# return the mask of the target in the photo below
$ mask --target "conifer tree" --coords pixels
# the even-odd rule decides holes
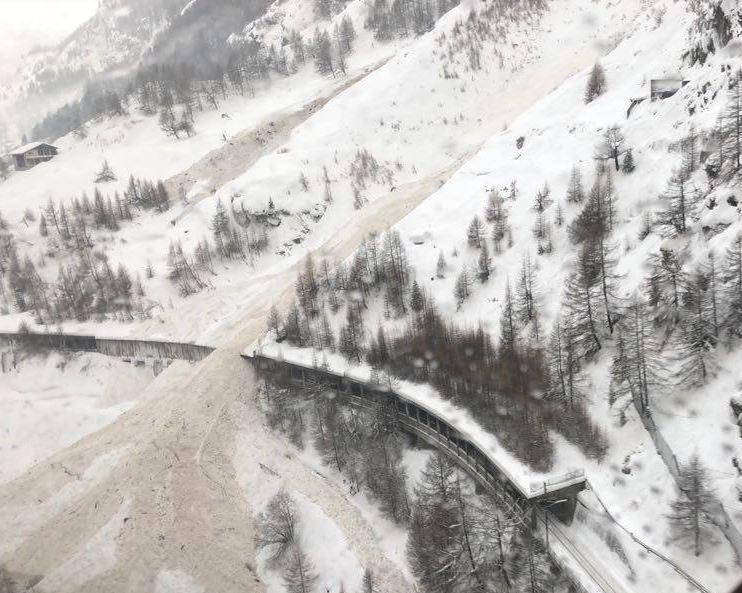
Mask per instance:
[[[412,284],[410,295],[410,309],[417,315],[421,314],[425,307],[425,298],[423,293],[419,285],[415,279]]]
[[[573,166],[568,184],[566,198],[569,203],[574,203],[579,204],[583,202],[585,197],[585,194],[582,181],[582,177],[580,169],[576,165]]]
[[[693,455],[686,465],[681,466],[678,486],[680,490],[677,497],[671,504],[672,511],[669,517],[679,536],[684,539],[691,541],[696,557],[702,553],[704,540],[708,538],[710,521],[709,517],[713,516],[713,510],[715,506],[715,496],[711,489],[708,474],[697,455]]]
[[[516,307],[518,317],[521,324],[526,325],[535,319],[537,315],[537,293],[534,267],[528,254],[526,254],[522,261],[517,287],[517,295],[518,303]]]
[[[726,304],[726,311],[722,321],[722,326],[726,334],[733,337],[742,337],[742,235],[737,235],[727,250],[723,279],[724,283],[722,291],[723,299]]]
[[[564,324],[558,317],[553,327],[548,350],[548,388],[546,392],[549,398],[560,402],[565,406],[573,407],[575,402],[583,397],[584,378],[581,372],[580,363],[572,328],[568,318]]]
[[[545,183],[542,189],[538,190],[534,199],[534,204],[533,209],[538,213],[543,213],[553,202],[550,196],[551,192],[547,182]]]
[[[487,203],[485,209],[485,220],[490,223],[494,222],[498,216],[498,211],[501,207],[502,201],[502,197],[496,189],[493,189],[488,192]]]
[[[648,280],[649,286],[649,305],[655,310],[655,317],[659,322],[668,323],[672,326],[678,321],[682,295],[687,280],[687,276],[683,269],[682,263],[677,253],[670,249],[660,248],[659,253],[649,255],[649,261],[651,272]]]
[[[454,295],[457,306],[457,310],[459,310],[463,304],[470,296],[470,282],[469,275],[465,264],[456,280],[454,288]]]
[[[628,148],[624,156],[621,168],[623,172],[629,174],[635,170],[635,166],[632,148]]]
[[[604,69],[600,63],[596,62],[590,72],[586,86],[584,97],[585,103],[588,103],[592,101],[604,92],[606,88],[606,81]]]
[[[338,347],[341,354],[351,361],[360,362],[363,354],[363,340],[365,332],[363,323],[363,319],[357,307],[349,306],[347,310],[346,319],[346,324],[341,328]]]
[[[721,121],[720,169],[724,179],[730,179],[738,174],[742,166],[742,69],[737,71],[730,89],[726,108]]]
[[[653,326],[648,318],[644,302],[637,297],[627,309],[627,313],[621,320],[616,341],[616,349],[611,370],[612,392],[616,398],[628,394],[641,411],[648,410],[650,405],[650,395],[660,384],[659,348],[654,339]]]
[[[101,167],[100,171],[97,172],[95,179],[95,183],[105,183],[117,180],[117,178],[110,165],[107,160],[104,160]]]
[[[482,224],[478,216],[475,215],[470,224],[467,231],[467,240],[469,246],[477,249],[481,247],[483,238],[483,229]]]
[[[328,33],[325,31],[320,32],[317,28],[314,35],[314,50],[315,68],[319,74],[326,75],[331,73],[334,77],[335,71],[332,55],[332,45]]]
[[[564,292],[564,302],[569,318],[573,322],[574,337],[580,356],[590,357],[601,349],[602,345],[598,329],[599,304],[600,300],[599,277],[595,264],[588,247],[582,246],[579,251],[574,270],[566,282]]]
[[[716,310],[715,283],[702,267],[689,277],[684,286],[682,299],[686,313],[683,318],[677,351],[680,363],[677,379],[678,386],[682,388],[697,387],[705,383],[709,372],[709,357],[717,342],[718,328],[714,324],[715,308]]]
[[[487,245],[485,241],[483,241],[478,260],[478,275],[481,283],[486,283],[489,279],[492,269],[492,264]]]
[[[444,251],[440,251],[436,266],[436,276],[439,280],[445,278],[447,266],[443,252]]]
[[[277,494],[272,497],[267,506],[265,512],[260,515],[259,524],[258,547],[261,549],[268,548],[270,554],[269,558],[274,564],[282,561],[289,556],[296,541],[298,516],[298,512],[294,501],[284,490],[280,490]]]
[[[659,213],[658,224],[669,237],[684,233],[688,230],[691,220],[695,218],[699,198],[697,190],[683,171],[677,171],[670,179],[666,190],[662,197],[666,204],[665,208]]]
[[[508,213],[503,200],[497,193],[495,196],[491,196],[492,211],[491,216],[493,225],[492,232],[492,238],[494,245],[495,251],[499,253],[501,249],[502,240],[507,236],[509,232]]]
[[[269,330],[272,330],[277,338],[280,337],[280,330],[282,323],[280,315],[275,305],[272,305],[269,312],[267,324]]]
[[[502,308],[500,319],[500,348],[511,352],[515,350],[518,331],[517,314],[513,300],[509,279],[506,284],[506,288]]]
[[[294,544],[288,554],[284,571],[284,584],[288,593],[313,593],[318,576],[316,574],[314,566],[298,544]]]
[[[554,218],[554,224],[558,227],[562,227],[564,223],[564,215],[562,206],[561,202],[558,202],[556,208]]]
[[[351,18],[346,14],[341,21],[339,37],[340,35],[340,40],[344,48],[345,53],[350,54],[353,48],[353,43],[356,37],[356,33]]]

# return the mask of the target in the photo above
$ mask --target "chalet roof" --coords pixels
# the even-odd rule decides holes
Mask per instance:
[[[53,148],[57,148],[45,142],[32,142],[16,149],[9,153],[11,156],[22,155],[40,146],[44,145],[49,146]]]

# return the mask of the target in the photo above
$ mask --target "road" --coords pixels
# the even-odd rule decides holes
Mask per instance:
[[[0,567],[22,586],[37,582],[38,591],[117,592],[152,591],[162,570],[185,572],[206,592],[264,592],[256,570],[254,498],[232,461],[238,449],[255,464],[273,468],[290,486],[300,489],[340,526],[362,565],[373,568],[380,586],[389,593],[414,590],[373,537],[373,530],[340,487],[318,476],[298,460],[292,459],[284,442],[265,428],[257,401],[257,390],[252,368],[238,356],[244,347],[262,335],[270,305],[286,306],[291,298],[296,270],[291,267],[277,273],[264,275],[244,317],[211,356],[195,366],[175,362],[150,385],[140,403],[106,428],[79,441],[0,489]],[[459,165],[458,160],[448,169],[422,182],[405,186],[361,210],[317,252],[318,257],[341,259],[349,255],[368,232],[385,230],[438,188]]]

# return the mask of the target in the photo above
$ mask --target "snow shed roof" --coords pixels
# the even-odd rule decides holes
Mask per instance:
[[[542,472],[534,470],[519,460],[502,446],[496,435],[483,428],[467,411],[444,399],[433,386],[423,383],[417,384],[402,380],[396,380],[393,393],[400,399],[414,404],[433,416],[443,420],[487,457],[499,471],[525,498],[530,499],[585,482],[584,469],[564,466],[562,473]],[[243,357],[252,358],[256,355],[292,365],[313,370],[317,369],[316,363],[309,358],[314,354],[309,350],[259,339],[241,352]],[[322,371],[369,385],[368,366],[363,364],[348,366],[337,354],[324,357]]]
[[[45,142],[34,142],[24,145],[9,153],[11,156],[22,155],[42,145],[49,146],[56,149],[56,147]]]

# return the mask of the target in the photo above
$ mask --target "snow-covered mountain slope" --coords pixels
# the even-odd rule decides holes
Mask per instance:
[[[123,2],[114,0],[100,3],[98,10],[91,18],[55,47],[25,56],[19,56],[17,71],[4,85],[0,112],[12,127],[7,131],[12,134],[7,140],[14,140],[36,123],[48,112],[54,110],[69,100],[81,97],[84,84],[94,75],[115,70],[122,67],[128,69],[135,65],[152,43],[156,35],[167,26],[168,1],[146,2]]]
[[[185,0],[102,0],[93,16],[62,41],[51,48],[19,56],[17,72],[4,82],[0,100],[0,120],[7,125],[8,138],[0,137],[0,143],[20,139],[21,134],[26,133],[48,113],[53,112],[69,101],[80,99],[89,84],[121,86],[142,65],[187,62],[196,67],[222,60],[229,47],[228,38],[265,11],[266,2],[237,3],[230,0],[189,3]]]
[[[467,67],[450,65],[441,53],[446,46],[446,34],[466,12],[465,6],[453,10],[438,24],[438,28],[416,40],[413,47],[402,51],[407,42],[380,44],[364,33],[349,61],[349,76],[374,71],[337,96],[296,116],[314,96],[331,97],[343,80],[329,80],[304,71],[255,91],[255,99],[233,98],[196,121],[196,136],[178,141],[165,138],[152,118],[138,116],[116,118],[88,126],[82,139],[73,134],[59,141],[61,156],[30,171],[15,174],[0,186],[0,211],[31,250],[34,262],[49,246],[38,237],[36,224],[19,223],[27,208],[37,213],[51,198],[59,203],[86,192],[91,198],[95,187],[92,181],[103,160],[107,159],[120,180],[97,187],[106,195],[125,191],[130,174],[143,179],[166,178],[185,168],[239,130],[260,136],[258,150],[249,145],[247,154],[230,157],[230,144],[206,159],[217,167],[231,158],[235,170],[218,176],[227,183],[211,196],[208,166],[201,168],[198,179],[189,178],[185,190],[198,186],[186,204],[178,202],[179,187],[172,187],[173,209],[164,215],[137,217],[134,225],[124,224],[119,232],[100,236],[113,267],[125,261],[143,276],[149,260],[154,266],[156,278],[145,282],[145,291],[166,310],[180,301],[165,278],[169,244],[177,239],[189,253],[211,232],[210,226],[218,201],[238,213],[244,211],[259,215],[272,203],[283,221],[275,232],[269,225],[270,253],[256,268],[260,273],[292,251],[295,258],[304,253],[294,245],[308,240],[312,249],[354,215],[354,207],[394,191],[402,202],[410,195],[424,197],[418,189],[458,167],[490,135],[566,77],[592,63],[600,47],[608,46],[621,31],[629,31],[641,4],[607,4],[603,11],[589,3],[557,3],[540,17],[506,26],[506,41],[496,44],[500,57],[482,58],[482,69],[469,72],[466,78],[452,78],[456,67],[462,77]],[[236,281],[249,290],[250,274],[241,265],[236,279],[225,269],[208,282],[217,288]],[[181,336],[206,338],[201,315],[197,326],[183,327],[178,313],[172,330]],[[272,133],[271,122],[291,136],[274,146],[266,143]],[[48,259],[39,273],[51,282],[56,276],[58,264]],[[373,71],[397,47],[400,53]],[[574,33],[565,38],[560,32],[567,26]],[[18,195],[27,196],[23,201],[9,199]],[[283,118],[291,118],[288,128],[282,124]],[[307,189],[302,188],[301,176],[307,179]],[[245,160],[251,166],[239,171]],[[443,65],[452,72],[443,76]],[[329,188],[332,204],[326,203]],[[400,80],[416,81],[400,85]]]
[[[55,355],[42,359],[31,357],[16,361],[14,369],[8,368],[2,382],[0,400],[3,419],[3,437],[0,452],[0,483],[7,483],[31,467],[90,433],[98,430],[134,404],[133,398],[137,398],[154,378],[152,367],[145,368],[97,355],[66,356]]]
[[[461,327],[481,327],[497,341],[507,279],[515,286],[524,254],[531,256],[541,288],[540,321],[545,336],[559,312],[562,288],[576,252],[564,226],[551,228],[551,253],[537,253],[533,196],[547,183],[567,222],[581,209],[563,199],[573,165],[580,167],[587,188],[592,182],[596,147],[608,126],[620,125],[633,152],[636,171],[613,174],[620,296],[627,297],[643,288],[645,257],[664,243],[656,232],[639,239],[644,212],[655,208],[680,157],[676,147],[693,122],[699,132],[712,127],[723,102],[733,56],[728,48],[691,67],[682,61],[692,20],[682,4],[668,2],[555,0],[525,14],[510,14],[499,2],[453,6],[429,33],[382,42],[362,28],[370,6],[355,0],[320,25],[330,27],[351,16],[358,36],[344,75],[318,75],[309,63],[296,73],[254,84],[254,96],[234,94],[196,116],[194,136],[176,138],[164,134],[157,116],[142,114],[134,98],[126,115],[95,120],[58,141],[60,156],[0,183],[0,209],[21,261],[28,257],[39,278],[28,273],[36,304],[19,303],[13,289],[5,290],[3,327],[16,330],[20,321],[93,333],[193,340],[221,347],[197,368],[168,368],[146,392],[144,399],[111,423],[0,488],[0,532],[15,534],[0,547],[0,561],[18,580],[41,578],[38,590],[135,590],[174,587],[211,591],[264,590],[255,552],[255,518],[279,484],[321,508],[307,511],[348,560],[337,572],[358,579],[360,566],[377,563],[388,591],[412,590],[408,571],[391,561],[382,541],[372,540],[373,522],[352,503],[339,484],[324,480],[264,425],[253,375],[238,358],[239,352],[263,334],[271,304],[288,310],[297,273],[307,252],[333,262],[348,259],[366,234],[393,227],[400,232],[414,278],[435,300],[441,314]],[[673,541],[667,516],[675,486],[632,408],[609,407],[609,374],[616,341],[606,335],[602,351],[585,364],[587,413],[606,441],[600,462],[554,434],[554,466],[582,466],[607,508],[641,538],[676,561],[712,589],[725,590],[736,574],[732,551],[718,531],[699,558]],[[736,388],[731,353],[705,388],[653,398],[656,421],[683,464],[692,452],[687,430],[698,436],[723,423],[697,448],[714,473],[714,487],[737,523],[739,514],[731,459],[740,454],[736,430],[715,390]],[[49,216],[49,199],[73,212],[72,200],[99,189],[106,198],[129,191],[129,178],[164,180],[172,204],[163,213],[132,200],[133,215],[106,229],[107,210],[79,216],[89,226],[64,238]],[[482,219],[493,188],[505,196],[515,180],[518,194],[506,201],[513,244],[492,255],[494,270],[486,284],[471,283],[469,297],[457,304],[453,287],[463,265],[475,270],[480,252],[467,243],[467,228],[475,214]],[[293,0],[276,5],[233,38],[279,40],[291,29],[313,34],[313,5]],[[732,240],[738,214],[727,198],[733,187],[719,184],[715,209],[703,212],[691,235],[694,260],[705,240],[696,228],[725,229],[709,239],[720,251]],[[629,553],[634,572],[620,562],[610,568],[629,591],[634,577],[659,589],[664,578],[681,578],[665,565],[645,562],[638,546]],[[678,73],[690,82],[671,99],[649,102],[649,80]],[[125,265],[132,281],[139,277],[143,294],[107,295],[122,280],[109,280],[103,265]],[[600,56],[608,90],[586,106],[583,98],[589,70]],[[405,319],[385,319],[383,298],[369,300],[368,328],[402,329]],[[63,313],[72,268],[89,291],[74,315]],[[177,258],[169,249],[176,243],[183,249],[185,265],[197,270],[199,291],[183,290]],[[262,248],[225,255],[224,242],[236,234],[244,243],[265,238]],[[595,530],[576,522],[573,536],[604,552]],[[119,179],[103,185],[92,182],[106,159]],[[440,252],[449,263],[442,278],[435,274]],[[345,309],[331,320],[335,330],[343,324]],[[626,119],[630,100],[645,97]],[[691,397],[697,404],[690,412],[682,403]],[[208,238],[210,258],[203,255],[203,238]],[[59,470],[72,467],[79,480]],[[101,569],[85,573],[91,562]]]
[[[653,272],[650,256],[664,249],[678,255],[689,280],[712,252],[719,266],[741,232],[737,181],[721,182],[701,168],[692,177],[698,198],[688,231],[670,241],[664,228],[646,223],[668,206],[668,181],[683,165],[683,145],[691,135],[708,157],[714,153],[718,120],[731,100],[729,95],[739,63],[737,40],[707,56],[704,63],[687,63],[688,31],[694,31],[695,19],[682,4],[657,3],[632,24],[632,34],[621,40],[601,59],[608,90],[586,105],[584,98],[588,69],[572,76],[497,133],[439,189],[397,225],[414,278],[442,315],[460,328],[481,327],[496,340],[500,340],[508,286],[514,291],[519,286],[524,258],[530,258],[535,279],[542,342],[548,351],[548,334],[559,317],[566,319],[563,290],[574,270],[580,246],[570,239],[569,229],[584,206],[566,200],[573,166],[581,171],[586,193],[597,177],[595,165],[604,135],[611,126],[618,126],[625,137],[622,152],[631,147],[636,169],[632,172],[612,170],[611,243],[616,245],[613,297],[617,312],[648,291],[647,279]],[[556,470],[582,465],[592,485],[610,511],[637,536],[681,565],[712,590],[728,590],[736,582],[739,569],[733,550],[720,530],[713,528],[704,553],[698,557],[676,538],[671,517],[678,493],[672,475],[655,454],[655,446],[633,407],[613,402],[616,343],[607,331],[602,350],[584,364],[585,384],[581,390],[592,419],[607,438],[607,457],[599,462],[587,459],[562,437],[556,437]],[[738,345],[734,339],[709,349],[707,374],[702,381],[687,378],[679,335],[687,330],[676,329],[672,339],[657,331],[665,339],[659,360],[661,383],[652,392],[650,408],[682,469],[697,454],[707,469],[709,484],[738,530],[742,524],[738,463],[742,448],[729,399],[739,390]],[[386,330],[388,339],[400,335],[409,318],[390,319],[383,291],[370,298],[361,317],[366,327],[365,348],[373,345],[379,325]],[[493,191],[503,197],[509,228],[499,250],[492,248],[492,225],[484,222]],[[488,282],[480,284],[481,249],[471,245],[470,222],[477,215],[492,259]],[[336,366],[339,356],[317,350],[319,341],[309,338],[316,351],[297,354],[292,346],[272,345],[266,350],[307,362],[309,358]],[[651,79],[681,78],[687,83],[673,97],[650,101]],[[549,232],[542,239],[535,236],[540,219],[534,200],[547,184],[549,191],[544,217]],[[330,316],[331,327],[341,341],[347,307]],[[463,270],[468,270],[468,294],[462,297],[456,290]],[[520,338],[533,345],[532,325],[526,325]],[[448,265],[442,275],[436,267],[442,253]],[[344,300],[354,303],[353,293]]]

